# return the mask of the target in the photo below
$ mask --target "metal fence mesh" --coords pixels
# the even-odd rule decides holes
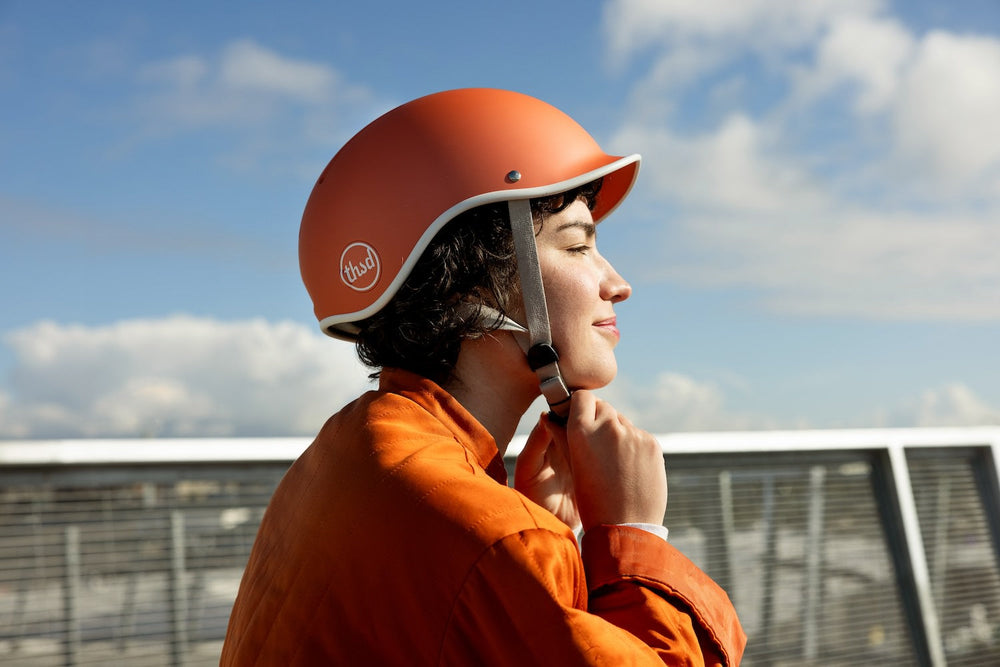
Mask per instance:
[[[180,462],[151,464],[0,466],[0,663],[7,665],[216,665],[231,606],[263,511],[289,461],[198,464]],[[875,450],[822,451],[667,455],[670,497],[666,519],[671,541],[729,591],[750,639],[743,665],[909,665],[924,662],[912,599],[903,593],[908,557],[894,536],[894,499],[883,483],[887,459]],[[1000,664],[1000,573],[996,551],[998,511],[995,469],[988,446],[908,450],[907,460],[946,661],[952,665]]]
[[[228,617],[263,509],[287,464],[245,470],[240,467],[116,469],[120,482],[108,485],[100,470],[39,471],[35,483],[30,472],[20,471],[20,483],[5,486],[0,495],[0,662],[6,665],[114,664],[119,665],[216,665]]]

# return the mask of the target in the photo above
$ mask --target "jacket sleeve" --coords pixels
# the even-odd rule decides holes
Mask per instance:
[[[468,575],[452,611],[447,635],[442,643],[441,664],[596,665],[738,665],[746,641],[728,597],[710,579],[661,538],[636,528],[604,526],[587,531],[582,562],[574,540],[544,529],[528,530],[502,539],[484,552]]]

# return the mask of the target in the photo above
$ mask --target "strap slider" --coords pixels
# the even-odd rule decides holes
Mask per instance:
[[[558,361],[559,356],[554,347],[547,343],[537,343],[528,350],[527,356],[528,364],[533,371]]]

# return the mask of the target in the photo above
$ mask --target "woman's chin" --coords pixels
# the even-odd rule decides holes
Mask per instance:
[[[598,371],[593,371],[583,376],[570,372],[563,372],[563,380],[572,391],[581,390],[595,390],[603,388],[612,382],[615,378],[617,374],[617,365],[613,364],[608,368],[603,368]]]

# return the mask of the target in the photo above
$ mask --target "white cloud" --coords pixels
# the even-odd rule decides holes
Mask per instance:
[[[816,115],[837,104],[836,95],[847,98],[856,114],[879,117],[890,131],[883,141],[893,168],[885,171],[891,181],[912,180],[915,189],[926,190],[933,196],[984,194],[995,198],[1000,192],[1000,128],[994,119],[1000,116],[1000,40],[993,37],[958,35],[938,30],[919,38],[894,17],[848,16],[833,23],[815,48],[814,64],[792,68],[793,91],[787,104],[801,112]]]
[[[686,0],[615,0],[606,4],[603,21],[611,56],[618,60],[626,59],[635,53],[656,44],[696,41],[717,48],[732,50],[744,48],[748,45],[763,49],[786,48],[809,42],[821,28],[840,17],[874,13],[885,4],[879,0],[814,0],[808,3],[797,0],[703,0],[697,3]]]
[[[665,370],[654,377],[639,380],[622,376],[600,392],[601,397],[609,401],[639,427],[654,433],[748,430],[778,430],[819,428],[816,417],[792,417],[784,415],[753,413],[731,406],[726,390],[735,388],[730,384],[723,386]],[[963,382],[952,382],[928,389],[889,408],[868,414],[839,416],[836,420],[838,427],[865,428],[898,427],[946,427],[1000,425],[1000,405],[992,405]],[[748,387],[740,386],[740,392],[746,391]]]
[[[739,286],[756,290],[762,302],[777,311],[806,315],[839,316],[900,320],[929,319],[980,321],[1000,319],[1000,266],[996,261],[996,248],[1000,246],[1000,229],[991,216],[888,213],[866,210],[791,211],[778,215],[697,215],[683,221],[684,230],[674,237],[674,244],[660,251],[662,256],[653,276],[711,288]]]
[[[327,338],[300,323],[271,323],[261,320],[222,322],[205,318],[178,316],[160,319],[124,321],[104,326],[90,327],[42,322],[6,335],[6,341],[15,358],[6,393],[0,396],[0,437],[186,436],[203,435],[305,435],[315,433],[328,416],[368,387],[367,372],[355,358],[353,347]]]
[[[885,110],[897,94],[903,69],[914,52],[915,40],[911,34],[900,22],[893,18],[855,15],[842,17],[833,23],[816,48],[816,66],[797,75],[795,82],[799,89],[792,96],[800,98],[799,103],[816,100],[820,95],[829,93],[844,83],[857,86],[854,108],[858,113],[871,113]]]
[[[951,188],[968,191],[984,181],[993,197],[1000,196],[1000,92],[1000,40],[986,37],[958,36],[943,32],[931,32],[921,43],[918,54],[903,78],[900,93],[894,104],[894,125],[899,159],[918,172],[929,176],[928,183],[944,178]]]
[[[138,102],[138,112],[145,122],[163,131],[178,127],[199,127],[230,123],[257,123],[273,114],[276,108],[275,99],[252,95],[230,88],[220,81],[217,64],[199,56],[186,55],[145,65],[139,72],[139,81],[145,89]]]
[[[15,358],[7,384],[0,392],[0,438],[190,436],[314,435],[331,414],[372,386],[351,345],[328,339],[304,324],[255,320],[228,322],[183,316],[129,321],[93,327],[42,322],[8,334],[5,339]],[[809,427],[807,423],[739,410],[729,406],[724,386],[671,372],[662,372],[652,377],[639,379],[622,376],[599,394],[641,427],[654,433],[793,428]],[[923,393],[884,412],[854,420],[856,426],[948,426],[1000,424],[1000,407],[991,405],[962,383],[952,383]],[[528,410],[518,432],[527,433],[545,407],[540,400]]]
[[[363,125],[392,106],[365,85],[352,81],[330,63],[290,57],[246,39],[228,43],[214,53],[182,54],[140,66],[134,74],[132,101],[124,110],[115,108],[114,115],[128,115],[133,128],[111,149],[114,154],[127,154],[147,143],[210,132],[214,139],[205,147],[214,153],[214,163],[231,171],[297,177],[311,183],[326,159]]]
[[[656,433],[760,429],[777,427],[777,421],[763,416],[739,413],[728,409],[722,389],[713,384],[702,382],[683,375],[671,372],[663,372],[648,380],[638,381],[622,376],[601,392],[601,396],[611,403],[634,423],[645,430]]]
[[[15,358],[7,387],[0,391],[0,438],[287,435],[313,435],[330,415],[372,385],[349,344],[329,339],[306,325],[255,320],[228,322],[185,316],[174,316],[160,319],[130,320],[94,327],[43,322],[7,334],[5,339]],[[774,427],[774,420],[728,412],[721,389],[675,373],[662,373],[649,382],[636,383],[623,376],[600,394],[645,429],[656,432],[742,429]],[[518,432],[527,433],[545,408],[541,398],[527,412]]]
[[[368,120],[386,107],[367,87],[350,81],[329,64],[288,57],[249,40],[237,40],[226,45],[216,55],[187,54],[145,64],[138,70],[137,79],[140,86],[136,99],[136,113],[147,136],[155,136],[208,127],[234,130],[267,129],[266,135],[254,137],[250,150],[244,137],[240,152],[233,162],[257,161],[245,151],[260,150],[253,145],[267,144],[266,151],[287,143],[291,134],[310,143],[318,141],[341,142],[344,133],[357,129],[363,120]]]
[[[989,405],[970,388],[960,383],[953,383],[936,390],[927,391],[922,394],[916,416],[916,426],[922,426],[996,425],[1000,425],[1000,408]]]
[[[140,69],[140,80],[150,83],[159,83],[174,91],[196,91],[204,95],[215,94],[219,95],[246,92],[310,101],[322,100],[334,94],[340,81],[340,75],[328,65],[285,57],[250,40],[240,40],[226,45],[216,59],[193,55],[184,55],[147,64]]]
[[[654,433],[772,429],[780,428],[778,419],[731,410],[727,405],[723,389],[713,383],[703,382],[681,374],[665,371],[654,376],[637,379],[621,375],[610,385],[596,392],[600,398],[607,401],[641,429]],[[544,400],[540,397],[526,412],[517,429],[517,433],[526,434],[535,426],[539,415],[548,410]],[[798,428],[802,426],[801,421],[784,427]]]
[[[695,136],[675,134],[663,125],[634,124],[623,127],[612,141],[618,147],[641,146],[646,155],[643,189],[693,210],[756,213],[785,211],[789,209],[810,210],[824,205],[826,196],[807,172],[790,159],[783,160],[778,147],[765,129],[745,115],[736,113],[724,119],[715,131]]]
[[[875,419],[879,426],[910,427],[950,427],[995,425],[1000,426],[1000,406],[991,406],[964,383],[955,382],[923,391],[920,395],[904,402],[895,408]]]
[[[268,93],[313,101],[321,100],[334,93],[338,79],[337,72],[325,65],[287,58],[260,46],[249,40],[242,40],[231,44],[224,49],[219,66],[220,81],[228,88]]]
[[[665,240],[661,248],[645,249],[646,276],[702,286],[744,289],[772,309],[800,314],[889,319],[1000,320],[1000,265],[994,253],[1000,242],[1000,82],[1000,39],[933,32],[918,38],[880,2],[715,2],[698,4],[677,2],[611,2],[606,6],[605,25],[610,56],[624,61],[643,51],[651,53],[647,72],[633,88],[630,108],[612,144],[619,151],[641,150],[647,158],[636,197]],[[763,102],[725,68],[740,68],[742,58],[765,55],[770,74],[786,85],[773,84],[774,96]],[[706,108],[703,80],[712,80],[708,98],[726,106]],[[681,119],[697,116],[696,131],[680,129]]]

